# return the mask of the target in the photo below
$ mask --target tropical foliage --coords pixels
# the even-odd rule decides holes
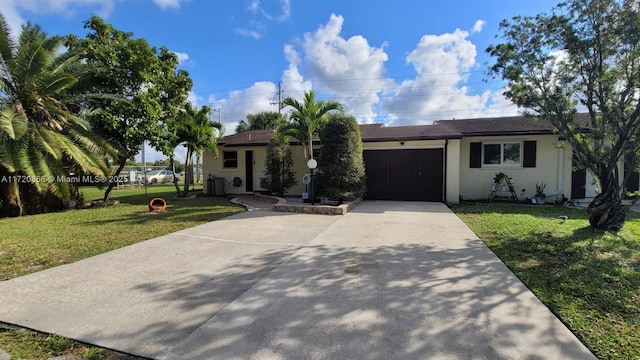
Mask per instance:
[[[260,185],[263,189],[267,189],[269,192],[284,196],[287,190],[296,184],[295,172],[293,169],[293,156],[288,141],[287,137],[274,132],[267,147],[264,176],[260,180]]]
[[[290,97],[283,99],[283,105],[291,108],[289,115],[289,120],[287,124],[283,126],[282,130],[285,134],[293,136],[305,146],[305,153],[307,158],[313,158],[313,138],[327,121],[327,115],[331,112],[336,111],[343,112],[343,105],[335,101],[316,100],[314,91],[305,92],[303,103],[295,99]]]
[[[560,135],[571,145],[577,165],[590,171],[595,175],[602,187],[601,191],[589,206],[590,222],[594,228],[618,230],[622,227],[630,204],[623,203],[626,180],[619,170],[620,161],[626,161],[627,170],[637,169],[640,158],[640,99],[637,94],[640,81],[640,14],[636,1],[624,0],[569,0],[558,5],[551,13],[534,16],[519,16],[501,23],[500,43],[489,46],[487,51],[496,59],[489,72],[507,81],[505,96],[519,106],[527,110],[527,114],[548,120],[556,127]],[[588,112],[588,123],[581,124],[576,121],[578,112]]]
[[[341,114],[331,114],[319,134],[322,145],[318,166],[318,178],[319,194],[342,201],[355,199],[363,195],[365,188],[365,171],[361,136],[358,124],[354,117]]]
[[[150,46],[145,39],[133,37],[132,33],[121,31],[94,15],[84,25],[89,32],[83,40],[73,35],[68,37],[67,45],[71,50],[80,54],[93,70],[95,78],[91,85],[94,92],[103,95],[85,99],[87,105],[99,110],[89,118],[96,132],[117,145],[118,155],[116,160],[118,167],[114,175],[118,175],[128,160],[140,151],[143,142],[147,140],[164,151],[171,147],[165,141],[160,139],[170,134],[163,130],[163,122],[176,116],[184,104],[192,83],[187,73],[176,69],[178,63],[177,56],[163,47],[158,53],[156,48]],[[109,197],[113,184],[110,184],[105,193],[105,201]]]
[[[236,128],[236,133],[238,133],[249,130],[276,130],[286,122],[284,116],[277,112],[264,111],[254,114],[248,114],[246,121],[242,119]]]
[[[199,153],[205,150],[211,151],[215,156],[218,152],[217,143],[217,139],[221,136],[223,128],[220,123],[214,122],[210,119],[211,108],[207,106],[203,106],[200,108],[193,107],[190,103],[186,103],[183,112],[178,116],[179,121],[174,124],[177,137],[180,143],[184,143],[186,148],[185,173],[183,196],[187,196],[189,191],[189,186],[193,181],[193,157],[194,153]]]
[[[75,182],[67,181],[69,174],[78,172],[103,176],[109,173],[104,160],[111,148],[102,138],[93,132],[77,104],[80,91],[89,74],[87,65],[71,52],[60,52],[65,39],[58,36],[49,37],[37,25],[25,24],[16,44],[4,17],[0,16],[0,216],[15,216],[59,209],[76,196]]]

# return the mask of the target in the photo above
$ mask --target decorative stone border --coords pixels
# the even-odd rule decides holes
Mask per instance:
[[[258,200],[271,203],[273,211],[289,212],[330,215],[344,215],[349,211],[356,207],[360,203],[361,199],[359,199],[336,206],[317,204],[319,205],[301,204],[296,204],[288,203],[284,198],[257,193],[254,193],[254,197]]]
[[[273,204],[277,204],[286,203],[286,199],[279,197],[255,192],[253,196],[257,200],[264,202]]]

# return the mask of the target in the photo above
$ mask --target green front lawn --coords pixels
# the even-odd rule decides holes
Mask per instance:
[[[480,204],[455,206],[453,210],[536,295],[545,304],[601,359],[640,359],[640,214],[630,212],[624,228],[618,234],[607,232],[595,232],[590,227],[584,210],[544,206]]]

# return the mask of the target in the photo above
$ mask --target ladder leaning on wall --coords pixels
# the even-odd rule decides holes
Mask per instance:
[[[510,198],[513,200],[518,200],[518,196],[515,190],[510,178],[504,173],[500,172],[501,173],[497,173],[494,179],[495,183],[489,196],[489,201],[493,201],[496,197],[496,193],[501,191],[505,192],[506,191],[510,192]],[[505,186],[505,190],[501,189]]]

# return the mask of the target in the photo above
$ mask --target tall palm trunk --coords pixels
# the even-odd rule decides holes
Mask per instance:
[[[192,165],[193,149],[191,146],[187,146],[186,158],[185,163],[185,177],[184,188],[182,196],[187,197],[189,193],[189,186],[191,182],[192,176],[193,178],[192,171]]]

